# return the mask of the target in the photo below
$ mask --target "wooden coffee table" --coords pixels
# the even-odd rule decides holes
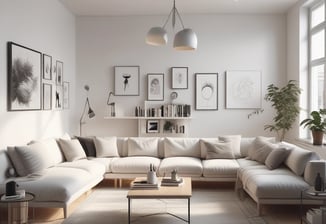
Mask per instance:
[[[187,199],[188,205],[188,218],[187,220],[183,218],[173,214],[169,213],[166,213],[180,219],[188,223],[190,223],[190,199],[192,195],[192,191],[191,178],[188,178],[184,177],[183,179],[184,181],[182,185],[178,186],[161,186],[157,189],[133,189],[129,190],[127,195],[128,201],[128,223],[130,224],[131,222],[131,200],[134,199]]]

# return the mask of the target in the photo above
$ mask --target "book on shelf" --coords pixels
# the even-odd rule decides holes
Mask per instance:
[[[4,201],[17,200],[25,198],[25,190],[17,190],[15,195],[5,195],[7,194],[2,195],[1,200]]]
[[[131,189],[158,189],[160,185],[160,183],[158,180],[157,183],[148,183],[147,180],[138,180],[134,181],[131,185]]]
[[[183,178],[179,178],[176,180],[174,180],[170,178],[163,178],[161,184],[161,186],[179,186],[183,184]]]

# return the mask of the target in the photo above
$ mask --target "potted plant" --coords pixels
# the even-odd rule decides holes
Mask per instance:
[[[265,100],[271,102],[276,111],[275,117],[273,118],[274,124],[265,125],[264,130],[276,131],[279,141],[283,141],[285,136],[286,132],[292,128],[292,126],[300,112],[298,103],[301,90],[297,84],[296,80],[290,80],[287,85],[281,88],[276,87],[274,84],[269,85],[267,89],[267,93],[265,96]]]
[[[312,111],[310,114],[311,118],[304,119],[300,124],[300,125],[304,125],[304,128],[308,127],[312,132],[313,140],[313,144],[316,145],[322,145],[323,141],[323,136],[326,129],[326,122],[325,117],[326,113],[326,109],[321,109],[318,111]]]

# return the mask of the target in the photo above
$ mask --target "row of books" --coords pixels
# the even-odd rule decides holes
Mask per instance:
[[[184,179],[180,178],[176,180],[172,180],[171,178],[164,178],[160,181],[157,181],[157,183],[148,183],[147,180],[138,180],[133,182],[131,186],[131,189],[157,189],[161,186],[179,186],[183,184],[183,180]]]
[[[165,105],[162,105],[158,107],[153,107],[146,109],[140,107],[136,107],[135,110],[135,116],[138,117],[190,117],[191,115],[191,105],[185,104],[169,104]]]

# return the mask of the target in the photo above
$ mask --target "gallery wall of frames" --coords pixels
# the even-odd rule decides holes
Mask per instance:
[[[69,109],[69,82],[65,81],[64,66],[64,62],[59,59],[54,58],[50,55],[13,42],[7,42],[8,56],[8,96],[7,101],[8,107],[8,111],[18,111],[41,110],[56,110]]]

